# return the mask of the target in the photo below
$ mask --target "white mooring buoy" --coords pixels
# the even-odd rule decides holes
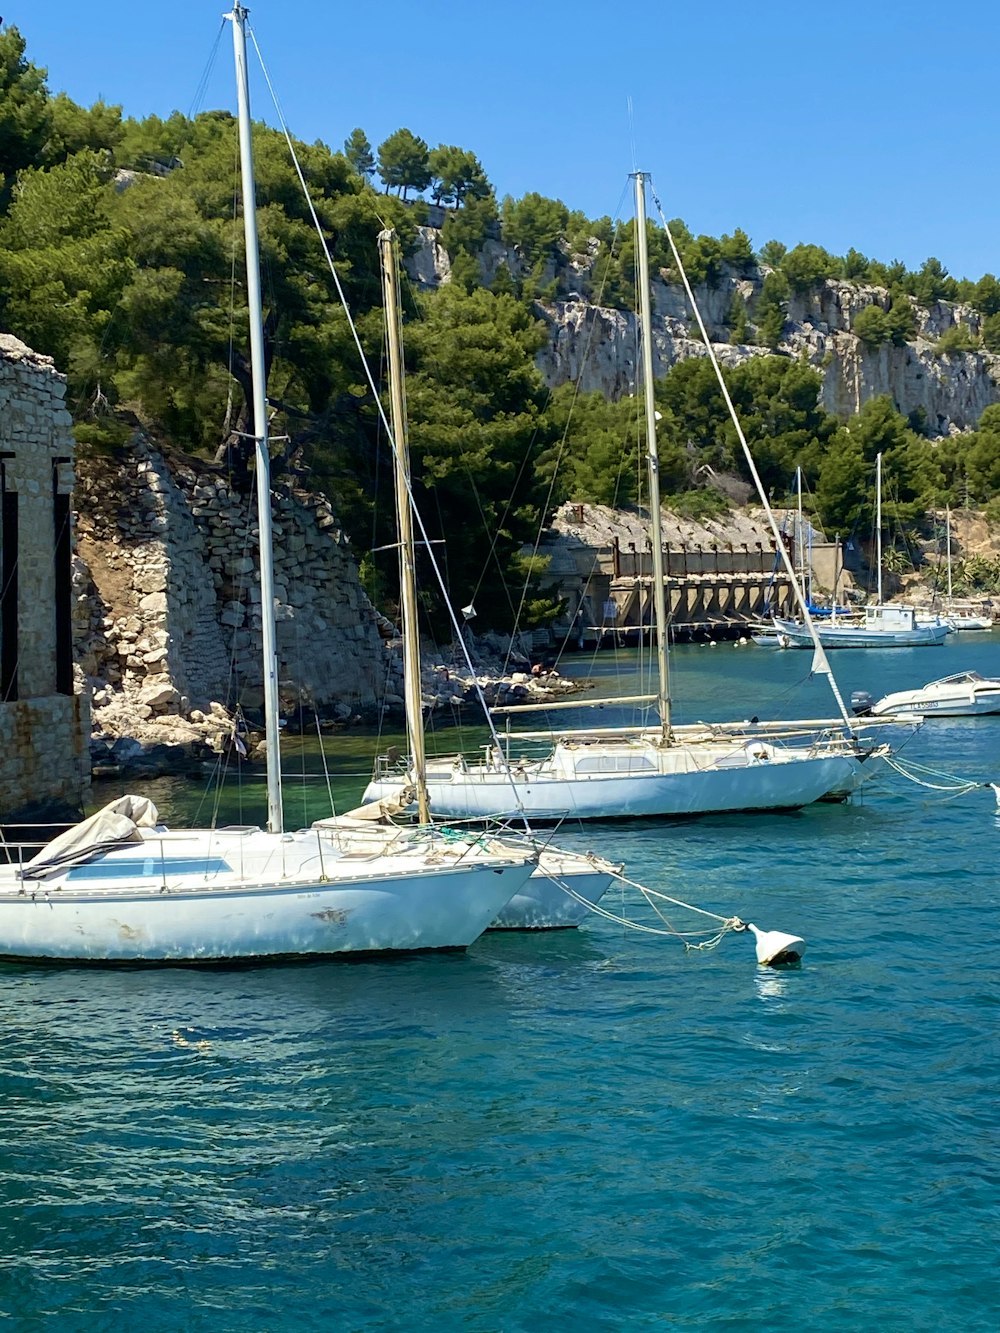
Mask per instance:
[[[757,961],[762,966],[778,966],[799,961],[806,948],[804,938],[778,931],[762,931],[750,922],[745,927],[755,935]]]

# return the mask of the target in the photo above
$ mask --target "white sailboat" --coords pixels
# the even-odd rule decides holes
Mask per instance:
[[[125,797],[54,840],[30,860],[7,845],[8,864],[0,868],[0,958],[95,963],[176,964],[460,948],[473,942],[528,880],[537,861],[522,845],[425,828],[418,838],[403,830],[337,827],[285,832],[282,816],[267,416],[260,281],[246,55],[246,10],[237,4],[227,17],[232,21],[238,102],[253,386],[253,406],[260,552],[267,757],[268,827],[169,831],[160,824],[154,805],[143,797]]]
[[[778,647],[813,649],[817,638],[824,649],[845,648],[898,648],[942,645],[951,629],[938,617],[933,623],[919,623],[916,608],[883,602],[882,563],[881,478],[882,454],[878,454],[876,461],[876,538],[877,598],[875,603],[864,608],[864,618],[860,624],[828,624],[812,627],[791,620],[774,617]]]
[[[846,709],[844,724],[797,743],[770,737],[721,734],[711,731],[697,739],[682,739],[672,726],[652,360],[650,291],[645,201],[645,173],[635,173],[636,232],[646,424],[658,691],[655,697],[661,723],[656,731],[638,730],[612,736],[584,729],[557,738],[548,753],[538,760],[516,760],[494,746],[481,761],[467,762],[461,755],[433,762],[426,769],[430,806],[439,817],[480,819],[522,814],[530,820],[613,818],[627,816],[660,816],[794,808],[808,804],[833,791],[851,791],[859,782],[861,755],[848,732]],[[382,763],[365,792],[365,801],[375,801],[397,790],[401,781],[413,776],[412,759],[397,769]]]
[[[434,806],[429,794],[422,716],[421,665],[407,418],[405,409],[404,368],[401,350],[401,313],[398,298],[398,250],[395,230],[385,229],[379,236],[387,340],[392,441],[394,446],[395,496],[400,565],[400,601],[404,655],[404,701],[418,829],[430,827]],[[579,926],[623,869],[599,856],[546,848],[539,852],[538,866],[489,926],[493,930],[553,929]],[[319,820],[317,827],[343,827],[343,820]],[[396,796],[400,786],[398,777],[391,795]]]
[[[960,632],[992,630],[993,625],[992,614],[986,614],[969,599],[956,599],[953,595],[951,525],[950,505],[946,510],[946,547],[947,595],[942,610],[943,617],[953,630]]]

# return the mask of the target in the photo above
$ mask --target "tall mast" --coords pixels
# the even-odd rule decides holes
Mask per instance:
[[[946,506],[946,540],[947,562],[947,593],[949,608],[952,600],[952,572],[950,526],[950,506]]]
[[[658,683],[657,704],[660,717],[660,743],[669,743],[671,736],[668,649],[667,638],[668,630],[664,581],[661,517],[652,353],[652,327],[650,285],[645,203],[645,173],[637,172],[635,176],[635,212],[637,275],[640,301],[641,359],[645,406],[649,503],[651,527],[653,598],[656,639]]]
[[[883,598],[882,569],[882,489],[881,482],[882,454],[878,453],[876,460],[876,553],[877,561],[877,604],[881,606]]]
[[[802,500],[802,475],[801,466],[796,467],[797,499],[798,543],[797,547],[801,586],[803,598],[807,601],[806,580],[805,545]]]
[[[252,380],[252,396],[262,615],[264,705],[267,766],[268,830],[277,834],[283,831],[278,712],[278,687],[274,603],[274,584],[270,494],[270,473],[260,269],[245,32],[248,10],[237,3],[227,18],[232,22],[239,121],[239,132]]]
[[[401,316],[398,298],[398,274],[395,230],[385,228],[378,236],[382,273],[389,365],[391,420],[395,469],[395,491],[399,545],[401,607],[404,650],[404,695],[409,748],[417,791],[418,815],[421,824],[430,823],[430,808],[426,780],[426,768],[422,708],[419,633],[414,556],[414,543],[410,491],[410,475],[404,388],[404,372],[401,351]]]

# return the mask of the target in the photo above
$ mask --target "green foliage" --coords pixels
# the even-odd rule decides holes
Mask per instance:
[[[378,172],[387,192],[393,188],[405,200],[410,189],[421,192],[430,184],[431,176],[428,145],[423,139],[413,134],[409,129],[401,128],[389,136],[378,148]]]
[[[879,305],[871,304],[859,311],[852,321],[851,330],[866,347],[874,349],[890,341],[891,334],[886,313]]]
[[[821,464],[814,489],[817,509],[821,523],[827,532],[849,533],[854,530],[868,504],[867,489],[870,485],[870,471],[863,454],[861,444],[845,426],[838,430]]]
[[[986,316],[983,322],[982,329],[982,338],[983,346],[990,352],[994,354],[1000,354],[1000,314]]]
[[[104,165],[93,153],[80,153],[58,167],[25,171],[21,175],[7,216],[0,228],[0,323],[34,348],[53,357],[59,367],[68,373],[70,403],[86,394],[89,372],[100,361],[100,349],[114,312],[132,272],[127,232],[110,220]]]
[[[890,289],[898,287],[907,278],[907,270],[903,261],[893,260],[888,266],[872,259],[869,264],[868,278],[871,283]]]
[[[988,317],[1000,314],[1000,283],[993,274],[987,273],[975,285],[970,297],[970,303],[983,315]]]
[[[852,247],[842,261],[842,277],[848,281],[863,280],[869,278],[869,261],[865,255]]]
[[[941,300],[956,300],[958,295],[956,281],[948,274],[947,270],[937,258],[929,257],[924,263],[918,273],[906,275],[902,281],[905,290],[922,304],[929,305]]]
[[[738,290],[734,291],[729,313],[728,322],[731,329],[731,341],[735,344],[742,344],[747,341],[748,331],[748,319],[746,303]]]
[[[982,503],[1000,494],[1000,405],[990,405],[982,414],[976,431],[960,437],[960,452],[956,462],[956,472],[961,476],[969,498],[976,502]],[[953,493],[952,500],[958,500],[958,495]]]
[[[551,429],[541,416],[545,392],[533,359],[545,336],[541,326],[519,302],[508,296],[496,296],[480,287],[468,294],[451,284],[422,300],[422,320],[406,328],[406,344],[413,367],[406,384],[416,493],[428,497],[421,511],[436,516],[436,530],[430,534],[448,539],[448,569],[452,601],[458,607],[470,599],[483,574],[506,583],[520,546],[537,533],[545,491],[531,460],[549,445]],[[492,608],[492,624],[510,628],[514,609],[498,601]]]
[[[724,234],[720,241],[720,252],[722,260],[742,276],[748,276],[756,269],[756,259],[749,236],[741,229],[737,228],[731,236]]]
[[[503,240],[507,245],[517,248],[524,260],[530,264],[547,258],[555,254],[568,222],[569,211],[561,201],[548,198],[534,192],[528,192],[518,202],[509,196],[504,198],[501,210]]]
[[[787,252],[787,246],[780,241],[772,239],[764,244],[759,251],[759,259],[762,264],[775,270],[779,268]]]
[[[45,84],[45,70],[37,67],[25,58],[25,42],[17,28],[12,25],[0,30],[0,202],[7,202],[17,171],[39,164],[51,129],[52,113]]]
[[[362,128],[356,127],[344,142],[344,154],[352,169],[365,180],[370,180],[375,170],[375,157],[370,142]]]
[[[793,291],[801,294],[810,291],[823,280],[834,276],[838,269],[837,261],[821,246],[799,244],[785,254],[781,262],[781,270]]]
[[[779,271],[774,271],[765,277],[761,291],[758,297],[754,314],[757,326],[757,339],[760,344],[773,350],[777,348],[783,333],[787,313],[788,283],[784,275]]]
[[[977,350],[979,345],[976,337],[966,325],[960,322],[952,325],[942,333],[934,348],[935,355],[940,356],[952,357]]]
[[[893,295],[889,311],[886,314],[886,326],[890,341],[896,346],[903,346],[916,335],[916,318],[910,301],[904,293],[897,291]]]
[[[539,471],[546,481],[557,481],[556,500],[587,501],[614,507],[636,504],[640,496],[639,471],[644,465],[645,450],[640,441],[644,434],[640,400],[631,396],[612,402],[598,392],[580,395],[572,384],[565,384],[553,391],[546,413],[547,419],[559,444],[539,459]]]
[[[80,152],[106,153],[112,156],[124,135],[120,106],[108,106],[101,100],[88,109],[79,106],[61,92],[50,103],[50,130],[42,155],[45,165],[57,164]]]
[[[671,496],[667,506],[672,513],[696,522],[719,518],[728,512],[730,508],[729,502],[717,489],[709,488],[690,490]]]
[[[369,355],[381,346],[381,314],[374,236],[385,222],[397,227],[405,249],[426,211],[423,189],[450,207],[441,235],[453,269],[449,288],[409,302],[407,329],[415,488],[445,547],[453,597],[462,603],[485,574],[492,587],[525,587],[529,614],[542,622],[557,606],[544,589],[546,574],[519,555],[550,507],[565,499],[641,505],[645,486],[644,428],[639,397],[613,402],[565,386],[546,396],[534,362],[545,335],[525,302],[573,288],[609,304],[635,307],[635,224],[595,220],[537,193],[503,201],[503,239],[519,250],[518,279],[501,263],[488,291],[482,288],[482,244],[496,232],[497,205],[478,160],[469,151],[441,144],[434,151],[407,129],[390,136],[378,151],[384,196],[370,188],[375,156],[362,130],[353,130],[339,155],[320,144],[298,146],[320,220]],[[124,406],[182,446],[215,453],[228,429],[246,431],[249,381],[242,243],[233,215],[238,192],[234,121],[228,111],[122,120],[119,108],[99,102],[89,109],[46,91],[44,71],[28,62],[18,30],[6,28],[0,39],[0,324],[55,359],[66,374],[81,448],[113,450],[124,441]],[[280,136],[260,125],[254,127],[265,300],[265,354],[275,439],[288,438],[285,458],[276,447],[275,470],[292,460],[334,497],[347,530],[366,545],[392,541],[377,485],[387,474],[371,397],[363,386],[352,338],[333,294],[326,263]],[[766,486],[784,489],[795,466],[802,465],[827,527],[846,532],[870,509],[874,453],[885,454],[888,514],[908,523],[929,503],[1000,503],[1000,408],[987,409],[975,432],[931,443],[926,420],[902,417],[887,399],[869,403],[857,417],[840,425],[821,409],[816,372],[787,356],[757,356],[725,376]],[[911,275],[900,261],[882,265],[852,249],[840,260],[818,247],[767,242],[759,254],[768,272],[749,311],[737,289],[726,296],[732,333],[778,348],[791,291],[806,292],[828,275],[882,285],[890,302],[859,313],[854,330],[870,345],[904,345],[917,330],[912,300],[965,300],[981,313],[983,346],[1000,355],[1000,284],[993,275],[957,283],[935,259]],[[677,364],[656,387],[661,486],[677,511],[704,518],[726,503],[715,490],[697,488],[705,468],[745,474],[742,454],[710,364],[699,358]],[[731,273],[760,281],[748,235],[696,236],[676,218],[669,224],[691,282],[714,285]],[[653,272],[677,279],[666,234],[650,222],[647,235]],[[377,597],[391,595],[393,574],[369,561],[364,573]],[[483,619],[509,625],[518,595],[482,609]],[[972,345],[964,326],[941,339],[942,355]],[[114,171],[129,167],[129,188],[115,188]],[[239,468],[238,434],[226,456]]]
[[[494,196],[489,194],[482,198],[469,198],[463,208],[450,211],[446,217],[440,233],[441,242],[454,263],[460,253],[478,257],[489,234],[497,220],[497,211]]]
[[[442,144],[430,152],[428,162],[431,180],[431,194],[435,203],[461,205],[467,199],[486,199],[493,193],[478,158],[470,151]]]

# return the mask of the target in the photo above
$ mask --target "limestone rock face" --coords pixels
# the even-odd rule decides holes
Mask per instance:
[[[913,304],[917,336],[904,347],[867,348],[852,331],[859,312],[874,304],[887,311],[891,302],[886,289],[860,283],[826,280],[790,298],[780,353],[796,357],[805,356],[823,377],[821,400],[828,411],[846,418],[874,396],[888,395],[902,414],[922,410],[931,434],[942,435],[975,427],[984,408],[1000,401],[1000,357],[982,351],[941,356],[933,351],[939,338],[955,325],[963,325],[975,336],[981,331],[981,317],[975,309],[958,303]],[[613,400],[637,390],[637,325],[633,313],[596,304],[593,264],[596,242],[588,254],[553,257],[540,283],[557,285],[558,297],[535,305],[549,335],[536,363],[551,388],[570,380],[586,391],[598,390]],[[732,343],[730,321],[735,297],[742,299],[751,320],[767,269],[748,275],[724,265],[718,282],[697,284],[693,294],[722,364],[732,365],[769,352],[765,348]],[[652,283],[654,374],[662,377],[675,362],[706,353],[682,286],[655,275]],[[423,227],[407,266],[414,281],[430,288],[450,280],[450,261],[435,227]],[[490,237],[479,254],[481,281],[490,284],[502,264],[517,278],[526,270],[517,251]]]

